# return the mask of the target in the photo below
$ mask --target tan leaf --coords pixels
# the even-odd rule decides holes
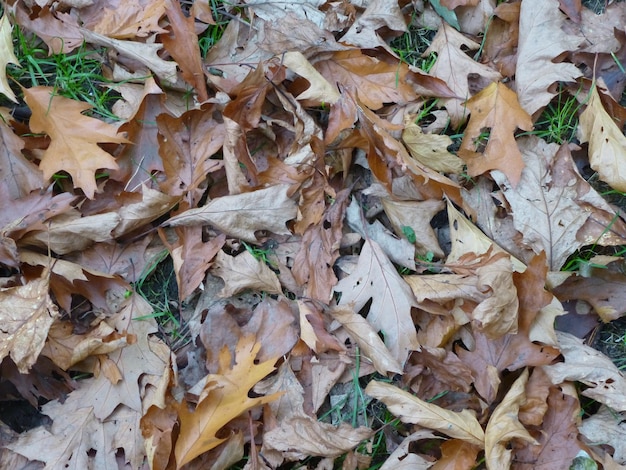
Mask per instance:
[[[372,361],[376,369],[380,374],[385,375],[389,372],[401,374],[402,369],[399,363],[392,355],[369,322],[349,308],[343,307],[330,308],[330,315],[342,325],[354,339],[361,349],[363,354]]]
[[[378,32],[380,30],[397,32],[398,35],[406,32],[407,28],[402,10],[395,0],[374,0],[369,2],[364,12],[352,24],[349,29],[340,39],[341,43],[353,45],[360,49],[376,49],[380,47],[389,50],[391,49],[386,41],[382,39]]]
[[[449,112],[452,124],[455,128],[465,121],[468,111],[462,102],[471,97],[468,81],[468,73],[476,74],[490,81],[500,81],[501,75],[493,69],[475,61],[462,50],[464,49],[475,50],[479,48],[479,44],[463,35],[444,21],[428,49],[424,53],[425,57],[434,52],[437,54],[437,60],[429,73],[442,80],[453,90],[457,97],[444,100],[443,103]]]
[[[517,55],[517,63],[515,77],[515,86],[520,104],[525,111],[531,115],[544,106],[548,104],[556,93],[547,90],[556,81],[571,82],[583,74],[573,63],[554,63],[553,60],[564,52],[576,50],[582,42],[583,38],[574,34],[570,30],[566,33],[562,28],[565,22],[565,16],[560,12],[558,0],[532,0],[523,3],[521,7],[519,25],[519,37]]]
[[[452,439],[446,441],[441,444],[441,451],[442,455],[440,459],[435,462],[433,466],[428,468],[432,470],[459,470],[463,468],[473,468],[476,463],[476,458],[480,448],[465,441],[457,439]]]
[[[26,374],[36,361],[43,347],[51,325],[59,315],[58,309],[49,296],[49,271],[45,270],[41,278],[32,280],[27,284],[22,286],[0,289],[0,320],[2,324],[2,329],[0,333],[0,360],[10,355],[21,373]]]
[[[115,127],[100,120],[83,115],[82,112],[91,109],[90,105],[56,95],[52,87],[36,87],[24,90],[24,99],[32,111],[30,127],[33,132],[45,132],[52,141],[43,156],[40,165],[45,179],[51,178],[53,174],[59,171],[67,171],[72,177],[74,186],[82,189],[87,197],[93,198],[96,190],[95,173],[100,169],[118,169],[117,164],[112,156],[99,147],[97,143],[124,143],[129,141],[118,135]]]
[[[11,100],[16,103],[18,102],[7,80],[6,71],[6,66],[9,64],[19,65],[19,61],[15,55],[13,50],[12,33],[12,27],[8,18],[6,9],[0,21],[0,92]]]
[[[224,196],[213,200],[203,207],[188,210],[170,219],[167,223],[172,226],[206,224],[211,224],[229,235],[240,238],[248,242],[257,242],[254,231],[265,230],[278,234],[290,234],[285,225],[287,221],[295,218],[297,214],[297,204],[287,196],[289,185],[276,185],[271,187],[247,193],[229,196]]]
[[[266,264],[261,262],[252,255],[249,251],[246,250],[236,256],[230,256],[221,251],[218,252],[211,270],[213,274],[222,278],[225,282],[225,286],[219,294],[222,297],[230,297],[246,289],[251,289],[272,294],[278,294],[282,293],[281,286],[277,276]]]
[[[253,398],[248,397],[249,390],[264,377],[274,370],[275,358],[255,365],[255,358],[261,345],[255,341],[253,336],[243,336],[238,342],[235,354],[235,363],[231,369],[230,364],[232,359],[227,349],[223,349],[220,355],[220,369],[217,374],[207,376],[206,385],[195,409],[190,411],[186,402],[182,403],[179,408],[180,431],[175,447],[177,469],[203,453],[214,448],[225,440],[216,436],[220,429],[230,421],[251,408],[270,402],[279,397],[280,392],[268,396]]]
[[[626,411],[626,377],[613,363],[607,356],[597,350],[585,345],[581,339],[564,332],[557,332],[557,336],[561,349],[561,353],[565,358],[565,362],[543,367],[554,384],[559,384],[567,380],[580,382],[588,386],[581,394],[606,405],[618,411]]]
[[[598,411],[583,421],[579,427],[580,432],[588,442],[599,443],[611,446],[614,450],[613,457],[617,463],[622,465],[626,464],[626,426],[624,412],[618,413],[603,404]]]
[[[310,85],[310,87],[298,95],[295,99],[302,100],[312,100],[318,102],[320,105],[324,103],[329,104],[333,104],[339,100],[340,95],[336,89],[316,70],[301,52],[295,51],[289,51],[284,54],[283,59],[284,65],[308,81]]]
[[[386,345],[396,360],[403,366],[410,352],[419,349],[416,333],[415,326],[411,317],[411,307],[417,306],[414,296],[410,288],[397,272],[394,266],[376,243],[370,240],[366,240],[361,251],[356,269],[347,277],[341,280],[335,287],[335,291],[341,293],[340,305],[345,306],[350,304],[355,311],[359,311],[371,300],[370,308],[366,318],[371,325],[378,331],[383,332]]]
[[[157,24],[165,13],[165,0],[159,0],[153,1],[149,0],[128,0],[102,3],[97,3],[88,9],[82,8],[80,16],[84,26],[97,33],[116,39],[132,39],[138,37],[145,37],[155,33],[162,33],[167,32]]]
[[[455,412],[444,409],[438,406],[424,401],[390,384],[376,381],[371,381],[365,389],[365,393],[383,402],[388,408],[390,412],[397,416],[404,422],[416,424],[444,434],[452,438],[457,438],[478,446],[483,447],[485,443],[485,434],[473,413],[465,409],[461,412]]]
[[[535,440],[518,420],[519,407],[525,400],[525,386],[529,376],[527,367],[509,389],[502,401],[493,412],[487,424],[485,432],[485,454],[487,469],[492,470],[509,470],[512,458],[511,451],[507,447],[513,438],[521,439],[536,444]]]
[[[22,153],[24,146],[24,141],[12,132],[10,127],[0,120],[0,186],[6,187],[6,191],[0,190],[4,196],[13,199],[18,199],[27,195],[32,191],[44,186],[43,176],[41,171],[31,161],[24,157]]]
[[[470,176],[476,176],[495,169],[502,171],[507,177],[512,186],[516,187],[519,182],[524,164],[514,134],[518,128],[529,132],[533,127],[530,116],[520,107],[516,94],[501,83],[493,83],[465,103],[471,114],[458,154],[467,164]],[[486,128],[491,130],[484,151],[480,151],[480,137]]]
[[[113,237],[119,237],[155,220],[169,211],[179,202],[180,197],[166,194],[143,185],[141,191],[142,197],[141,201],[135,202],[128,202],[121,207],[117,212],[120,219],[119,223],[113,231]]]
[[[604,108],[601,101],[596,87],[594,86],[591,92],[586,108],[580,116],[580,124],[578,128],[578,137],[582,143],[589,142],[589,159],[591,167],[598,172],[601,179],[618,191],[626,191],[626,142],[626,138],[614,121]]]
[[[436,171],[447,173],[460,173],[464,165],[463,161],[455,155],[448,152],[447,148],[452,145],[452,140],[447,135],[431,134],[424,134],[420,126],[411,120],[407,120],[402,135],[402,139],[408,148],[411,155],[423,164]]]

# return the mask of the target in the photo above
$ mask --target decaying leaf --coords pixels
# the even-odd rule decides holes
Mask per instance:
[[[240,254],[234,257],[226,254],[222,251],[218,251],[212,270],[213,274],[222,278],[225,282],[225,286],[219,294],[223,297],[229,297],[246,289],[252,289],[270,294],[279,294],[282,292],[279,280],[275,273],[265,264],[254,257],[249,251],[245,250]]]
[[[0,21],[0,92],[13,101],[17,103],[18,102],[7,80],[6,71],[6,66],[9,64],[19,65],[19,61],[15,55],[13,50],[12,37],[12,27],[9,21],[6,9]]]
[[[452,154],[446,149],[452,145],[452,140],[447,135],[431,134],[427,134],[423,133],[421,127],[412,121],[405,123],[402,139],[407,146],[412,156],[425,165],[436,171],[447,173],[460,173],[463,168],[463,161],[455,155]]]

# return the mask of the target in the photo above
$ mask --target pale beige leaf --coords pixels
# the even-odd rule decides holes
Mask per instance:
[[[529,375],[528,368],[525,368],[521,375],[517,378],[501,402],[496,408],[489,419],[485,432],[485,455],[488,470],[509,470],[512,458],[511,451],[507,447],[513,438],[521,439],[531,443],[538,444],[518,420],[519,407],[525,402],[525,388]]]
[[[419,349],[416,331],[411,315],[411,308],[416,305],[415,298],[410,288],[397,272],[394,265],[388,259],[378,244],[370,240],[366,240],[361,251],[356,269],[347,277],[341,280],[335,287],[335,291],[341,293],[340,305],[350,305],[355,311],[359,311],[372,299],[367,319],[377,331],[383,332],[386,345],[394,357],[403,366],[410,352]]]
[[[561,349],[561,353],[565,358],[565,362],[543,367],[554,384],[559,384],[565,381],[577,381],[589,386],[580,393],[618,411],[626,411],[626,377],[607,356],[595,349],[585,345],[581,339],[567,333],[557,331],[556,335]]]
[[[392,355],[371,325],[367,320],[350,309],[345,307],[336,307],[329,310],[334,319],[343,325],[343,326],[354,339],[361,349],[363,354],[372,361],[376,369],[380,374],[385,375],[389,372],[401,374],[402,368],[399,363]]]
[[[261,262],[252,255],[249,251],[246,250],[236,256],[230,256],[222,251],[218,252],[211,270],[213,275],[221,277],[225,281],[225,286],[219,294],[222,297],[230,297],[246,289],[250,289],[271,294],[279,294],[282,292],[280,283],[277,276],[266,264]]]
[[[206,224],[211,224],[231,236],[240,238],[249,242],[257,242],[255,231],[266,230],[278,234],[291,234],[286,227],[286,222],[297,217],[297,203],[288,197],[289,185],[276,185],[268,188],[251,192],[217,198],[200,208],[191,209],[172,218],[167,223],[172,226]]]
[[[6,9],[0,21],[0,92],[11,100],[16,103],[18,102],[8,82],[6,74],[6,67],[9,63],[19,66],[19,61],[15,55],[13,50],[12,35],[12,27],[8,18]]]
[[[181,197],[171,196],[143,185],[141,190],[142,200],[138,202],[124,204],[117,212],[119,219],[119,223],[113,231],[113,237],[119,237],[157,219],[173,208],[179,201]]]
[[[614,449],[613,458],[616,462],[622,465],[626,464],[626,417],[624,412],[618,413],[603,404],[598,411],[583,421],[579,427],[580,433],[586,438],[587,442],[591,442],[604,445],[608,444]]]
[[[417,441],[425,439],[429,440],[438,438],[435,434],[425,429],[421,429],[406,437],[387,459],[380,470],[425,470],[431,467],[434,463],[420,455],[410,452],[411,444]]]
[[[450,437],[460,439],[482,447],[485,442],[485,433],[473,413],[466,409],[461,412],[454,412],[424,401],[388,383],[373,381],[368,384],[365,390],[367,394],[383,402],[394,415],[400,418],[403,422],[416,424],[444,434]]]
[[[602,180],[618,191],[626,191],[626,138],[621,130],[604,108],[601,101],[596,87],[593,87],[586,108],[580,116],[580,124],[578,128],[578,138],[582,143],[589,142],[589,156],[590,166],[597,172]]]
[[[405,125],[402,135],[402,139],[412,156],[423,164],[436,171],[447,173],[459,173],[463,170],[464,163],[459,157],[447,151],[447,148],[453,143],[449,136],[437,134],[424,134],[420,126],[410,119]]]
[[[0,289],[0,322],[2,326],[0,332],[0,360],[10,355],[20,372],[26,374],[36,361],[44,345],[49,330],[53,322],[59,315],[58,309],[49,296],[49,271],[45,270],[41,278],[32,280],[27,284],[22,286]]]
[[[298,95],[295,99],[302,100],[314,100],[320,103],[332,104],[336,102],[340,96],[336,88],[329,83],[312,65],[301,52],[295,51],[290,51],[285,53],[282,57],[284,65],[308,81],[310,85],[310,87]]]
[[[407,29],[403,13],[396,0],[372,0],[367,3],[367,9],[352,24],[349,29],[340,39],[341,43],[352,45],[360,49],[376,49],[380,47],[392,51],[387,42],[383,40],[377,31],[382,29],[386,32],[391,31],[395,31],[398,35],[404,33]]]
[[[565,22],[565,16],[559,9],[559,0],[525,0],[521,5],[519,24],[519,37],[517,53],[517,62],[515,78],[515,86],[520,104],[530,116],[549,103],[556,92],[547,90],[555,82],[571,82],[583,74],[573,63],[554,63],[553,59],[567,51],[575,51],[582,42],[583,38],[570,32],[565,32],[562,28]]]

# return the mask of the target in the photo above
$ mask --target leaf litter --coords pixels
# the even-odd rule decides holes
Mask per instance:
[[[176,469],[366,468],[568,468],[579,459],[613,469],[626,464],[623,447],[624,375],[593,339],[603,324],[623,317],[625,211],[602,197],[624,191],[622,68],[625,33],[614,19],[626,15],[626,4],[617,1],[597,16],[578,3],[526,0],[520,2],[462,1],[279,4],[256,1],[241,4],[138,0],[127,2],[5,2],[0,27],[0,200],[0,316],[1,402],[28,405],[31,418],[10,419],[2,407],[0,467]],[[63,95],[60,88],[21,79],[18,31],[58,58],[82,46],[104,51],[102,75],[118,96],[105,122],[90,104]],[[429,29],[415,63],[407,63],[395,37]],[[155,269],[168,269],[178,289],[157,285],[148,297],[144,288]],[[559,123],[558,106],[565,101],[576,114]],[[26,119],[17,119],[17,105],[29,109]]]

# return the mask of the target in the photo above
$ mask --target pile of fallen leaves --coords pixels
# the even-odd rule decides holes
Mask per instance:
[[[626,464],[622,422],[626,408],[626,379],[608,358],[585,343],[587,319],[609,322],[624,315],[626,277],[622,257],[600,255],[579,272],[560,272],[569,257],[584,246],[626,246],[626,227],[622,212],[606,202],[578,172],[588,166],[611,188],[626,192],[626,110],[619,103],[626,81],[619,61],[626,59],[625,3],[611,4],[602,16],[566,0],[468,1],[271,2],[250,0],[228,7],[231,19],[220,41],[202,58],[197,37],[214,22],[209,3],[168,0],[92,1],[8,1],[0,27],[0,92],[13,101],[20,95],[33,115],[24,123],[13,119],[8,108],[0,108],[0,345],[2,401],[24,400],[40,410],[39,426],[2,427],[1,468],[198,468],[225,469],[246,457],[245,469],[269,469],[306,459],[315,468],[332,468],[340,455],[344,470],[373,466],[368,442],[379,428],[372,420],[353,424],[317,420],[340,384],[364,377],[367,392],[407,425],[386,435],[388,458],[381,468],[568,468],[575,459],[592,459],[606,469]],[[50,87],[17,88],[6,74],[6,64],[19,62],[12,52],[11,27],[40,38],[52,53],[70,53],[84,43],[106,49],[102,69],[121,98],[112,108],[121,121],[111,124],[88,114],[89,105],[61,97]],[[134,290],[142,272],[163,249],[170,254],[178,287],[178,312],[189,344],[175,349],[156,321],[153,307]],[[541,114],[559,92],[579,98],[578,145],[550,143],[532,133]],[[424,55],[437,57],[428,74],[401,61],[388,45],[413,22],[437,31]],[[582,416],[580,396],[595,400],[593,408]],[[449,135],[464,134],[455,148]]]

